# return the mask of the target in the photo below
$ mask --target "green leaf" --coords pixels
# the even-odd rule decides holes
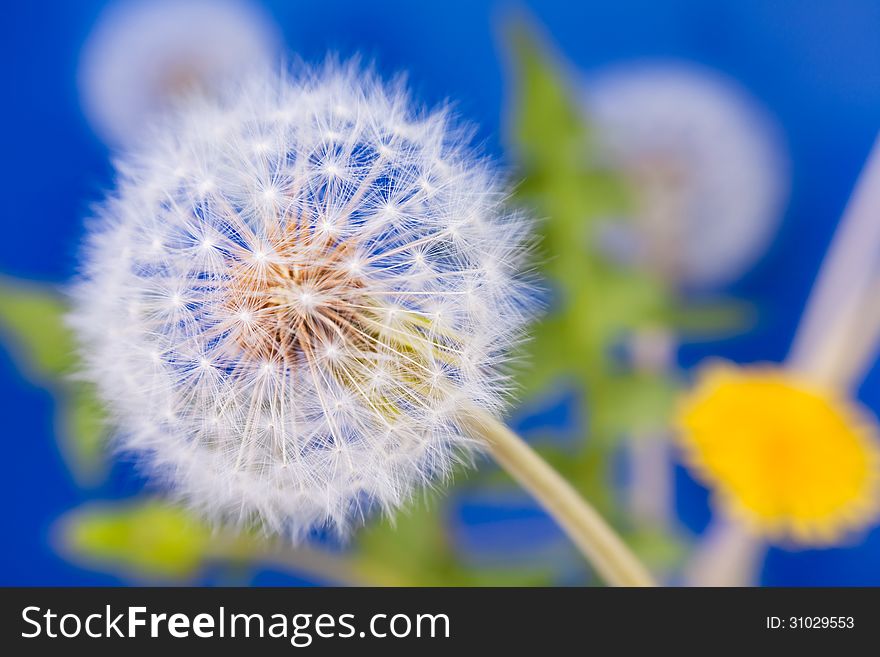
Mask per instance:
[[[59,295],[47,287],[31,283],[2,278],[0,282],[0,327],[18,349],[23,368],[42,378],[55,377],[70,372],[75,361],[74,343],[71,334],[64,324],[65,306]]]
[[[383,518],[362,529],[356,539],[355,567],[369,579],[384,581],[397,586],[433,586],[458,583],[466,579],[466,572],[459,566],[448,540],[445,500],[433,497],[414,503],[397,513],[393,519]]]
[[[82,483],[96,483],[104,470],[108,435],[105,408],[97,398],[93,385],[83,382],[68,385],[63,396],[60,412],[62,416],[59,431],[63,449],[72,469]]]
[[[557,377],[572,376],[588,391],[614,366],[610,357],[611,346],[622,332],[648,325],[655,326],[672,302],[668,287],[646,273],[610,261],[596,242],[596,226],[614,216],[624,216],[630,200],[621,178],[603,167],[594,135],[558,66],[531,35],[531,28],[521,22],[514,24],[508,32],[515,64],[517,88],[511,139],[526,178],[516,193],[519,202],[532,206],[541,218],[541,245],[544,252],[539,264],[556,294],[554,310],[536,330],[526,349],[540,373],[526,372],[521,380],[534,391],[534,377],[544,382],[553,368]]]
[[[746,302],[726,299],[717,301],[693,303],[686,306],[677,305],[667,310],[666,314],[660,319],[683,335],[687,340],[704,339],[717,339],[727,336],[741,334],[753,326],[756,320],[755,307]]]
[[[356,550],[353,557],[355,568],[369,581],[379,581],[398,586],[528,586],[547,585],[553,582],[554,569],[549,565],[484,568],[471,566],[463,562],[451,541],[448,516],[448,499],[432,495],[429,499],[423,500],[398,513],[393,520],[383,519],[364,528],[356,537]]]
[[[598,435],[615,437],[621,435],[631,437],[635,437],[641,434],[665,430],[670,426],[671,412],[675,404],[679,389],[675,382],[668,377],[646,372],[628,372],[604,379],[601,387],[595,390],[594,416],[592,424],[596,429]]]
[[[661,572],[673,569],[682,562],[687,555],[689,546],[685,540],[678,535],[660,528],[642,527],[635,531],[625,534],[624,538],[628,544],[639,558],[654,572]]]
[[[624,214],[631,201],[621,177],[604,168],[593,131],[561,72],[563,68],[551,58],[532,35],[532,29],[520,21],[508,31],[518,80],[511,139],[526,178],[516,194],[519,201],[533,207],[542,218],[541,239],[544,256],[540,264],[554,291],[554,309],[535,329],[532,340],[525,347],[526,361],[535,366],[519,377],[529,396],[537,393],[554,379],[574,380],[582,391],[590,416],[615,420],[590,426],[590,433],[635,430],[645,424],[655,424],[660,413],[658,406],[669,397],[658,394],[659,385],[647,389],[641,378],[621,376],[612,349],[621,336],[643,328],[657,329],[672,314],[673,298],[668,286],[648,273],[610,260],[597,242],[596,227]],[[616,435],[601,435],[595,445],[611,442]],[[623,412],[628,397],[634,401]]]
[[[155,501],[140,501],[134,503],[115,505],[92,504],[73,511],[63,518],[61,538],[63,551],[75,559],[103,569],[108,568],[147,579],[184,580],[193,577],[208,553],[212,538],[211,530],[184,511],[174,506]]]
[[[0,330],[9,343],[19,365],[38,385],[47,386],[56,396],[58,418],[57,427],[58,439],[65,457],[78,481],[84,485],[95,483],[103,471],[105,446],[107,437],[104,410],[90,384],[72,380],[69,376],[76,371],[78,362],[73,335],[64,322],[66,307],[60,295],[48,286],[3,277],[0,281]]]

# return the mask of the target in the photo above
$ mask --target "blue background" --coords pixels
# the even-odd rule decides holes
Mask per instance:
[[[773,247],[757,267],[728,291],[755,302],[762,313],[756,331],[721,344],[684,346],[681,357],[687,367],[711,351],[743,362],[783,359],[825,248],[880,125],[880,3],[871,1],[738,1],[628,0],[574,3],[569,0],[517,3],[446,0],[442,2],[323,0],[319,2],[274,1],[264,3],[282,30],[288,48],[308,60],[321,60],[328,49],[347,56],[362,52],[386,74],[407,70],[416,95],[429,104],[452,98],[462,114],[481,125],[480,137],[490,151],[503,158],[501,132],[506,79],[497,26],[508,10],[525,7],[536,17],[562,54],[580,70],[635,57],[675,57],[699,62],[736,78],[773,113],[783,127],[793,163],[793,191],[785,222]],[[112,181],[109,153],[93,134],[79,108],[75,79],[79,51],[104,2],[4,2],[0,39],[3,99],[0,109],[0,191],[3,231],[0,240],[0,273],[59,283],[72,276],[83,217]],[[75,485],[55,445],[51,394],[25,381],[6,350],[0,350],[0,394],[3,400],[3,450],[0,459],[0,500],[4,501],[0,558],[0,584],[116,584],[117,579],[71,566],[55,555],[48,541],[53,519],[86,499],[124,497],[139,491],[143,483],[127,466],[117,464],[108,483],[96,492],[83,491]],[[875,530],[858,547],[799,551],[771,550],[762,575],[763,584],[880,584],[880,530]],[[688,528],[700,532],[709,518],[705,491],[679,472],[680,512]],[[871,372],[860,391],[860,398],[875,411],[880,407],[880,374]],[[256,584],[297,582],[268,571],[257,576]],[[480,523],[480,510],[463,509],[464,521]]]

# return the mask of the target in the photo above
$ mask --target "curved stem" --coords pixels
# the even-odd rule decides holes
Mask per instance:
[[[626,442],[626,453],[629,476],[627,484],[627,504],[631,515],[635,521],[650,527],[668,529],[672,526],[674,503],[674,485],[670,444],[665,435],[659,433],[634,436]]]
[[[567,534],[606,582],[615,586],[654,586],[651,575],[602,517],[554,470],[530,447],[518,436],[488,413],[476,409],[463,412],[462,420],[475,437],[483,441],[499,465],[536,498]]]

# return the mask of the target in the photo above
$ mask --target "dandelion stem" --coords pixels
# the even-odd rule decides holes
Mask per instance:
[[[864,303],[870,308],[875,304],[868,294],[873,291],[876,280],[880,245],[880,138],[878,138],[864,167],[825,257],[789,354],[787,365],[832,385],[853,386],[865,367],[846,361],[845,368],[839,364],[855,339],[862,351],[861,356],[871,358],[880,323],[874,321],[866,326],[863,320],[865,313]]]
[[[674,492],[671,458],[672,452],[667,433],[662,432],[644,433],[630,437],[625,445],[629,477],[627,493],[627,506],[633,519],[642,524],[660,529],[668,529],[671,524]]]
[[[859,316],[853,319],[848,336],[849,349],[844,353],[840,355],[839,362],[835,370],[838,374],[835,380],[844,389],[857,386],[864,377],[876,356],[877,351],[880,344],[880,303],[876,303],[880,296],[880,277],[876,273],[870,286],[862,296],[858,305],[860,310]]]
[[[743,587],[756,585],[760,567],[766,554],[767,544],[756,535],[748,530],[741,521],[723,516],[714,519],[691,560],[684,575],[684,585],[695,587]]]
[[[673,515],[674,497],[670,449],[668,432],[660,430],[647,431],[643,430],[630,437],[625,445],[629,477],[627,496],[627,504],[632,517],[643,524],[663,529],[669,529]],[[643,374],[659,376],[668,376],[675,366],[676,336],[666,328],[653,327],[640,330],[632,337],[631,344],[633,364],[636,371]]]
[[[555,519],[601,576],[608,584],[616,586],[654,586],[653,578],[615,532],[586,500],[516,434],[487,413],[470,409],[462,416],[467,427],[487,444],[492,455],[499,465],[538,500]]]

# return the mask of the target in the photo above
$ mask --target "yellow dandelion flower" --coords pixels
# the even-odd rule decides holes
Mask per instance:
[[[715,492],[719,501],[737,516],[770,539],[786,539],[808,544],[826,544],[839,540],[846,531],[866,525],[872,520],[880,495],[880,447],[876,439],[876,426],[865,409],[782,368],[769,366],[739,368],[725,364],[706,368],[694,390],[681,403],[677,418],[680,441],[694,470]]]

